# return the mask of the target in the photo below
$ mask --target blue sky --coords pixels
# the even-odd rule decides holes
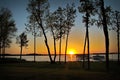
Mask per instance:
[[[24,30],[25,32],[25,23],[27,23],[27,18],[29,14],[28,13],[26,10],[28,2],[28,0],[0,0],[0,7],[6,7],[10,9],[11,10],[13,14],[13,18],[15,21],[16,25],[18,29],[17,35],[23,32]],[[73,28],[70,35],[70,40],[69,45],[75,45],[72,47],[76,50],[77,54],[79,51],[82,52],[83,48],[84,39],[85,29],[84,24],[82,22],[82,14],[79,13],[77,9],[77,15],[75,23],[75,27],[73,27]],[[59,5],[60,6],[65,7],[67,3],[73,3],[74,1],[76,8],[76,10],[79,4],[79,0],[49,0],[50,4],[50,10],[53,11],[57,9]],[[104,41],[104,36],[102,30],[101,28],[101,30],[96,27],[90,27],[90,34],[91,40],[90,38],[91,44],[96,43],[97,46],[97,43],[100,43],[96,40],[98,40],[98,37],[96,36],[100,36],[101,41]],[[104,0],[106,5],[110,5],[115,10],[119,10],[120,12],[119,4],[120,6],[120,0]],[[111,43],[110,48],[111,52],[116,52],[116,47],[116,43],[112,43],[115,42],[116,38],[116,37],[112,35],[116,35],[115,32],[111,31],[110,32],[110,36],[111,40],[110,41]],[[94,47],[96,46],[91,45],[91,50],[92,52],[100,52],[104,51],[104,49],[101,49],[97,51],[94,51]],[[16,47],[19,46],[15,44],[15,39],[13,42],[14,46],[11,46],[11,48],[7,50],[13,52],[15,52],[10,50],[14,48],[15,45]],[[37,41],[41,43],[39,44],[45,47],[43,43],[42,45],[43,39],[40,39]],[[50,40],[51,40],[51,37],[49,33],[48,35]],[[33,36],[29,35],[29,39],[33,38],[31,37]],[[78,40],[77,39],[73,40],[72,39],[72,38],[76,38],[77,36]],[[31,44],[29,45],[33,45],[32,40],[30,42]],[[18,51],[14,53],[19,53],[19,51]],[[45,52],[43,51],[37,51],[40,52]],[[52,44],[50,41],[49,44]],[[76,46],[80,46],[81,47],[76,47]],[[101,48],[100,46],[99,48]],[[113,49],[114,47],[115,49]],[[19,50],[18,48],[17,50]],[[82,49],[80,50],[78,49]],[[104,47],[104,44],[103,45]],[[93,50],[93,51],[92,50],[92,48]]]

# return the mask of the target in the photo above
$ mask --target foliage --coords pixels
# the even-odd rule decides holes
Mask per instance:
[[[88,29],[89,25],[93,25],[93,21],[94,22],[92,18],[91,20],[91,15],[93,15],[94,16],[96,11],[93,0],[80,0],[80,6],[78,8],[79,12],[84,14],[83,19],[83,23],[85,23],[86,30],[85,41],[83,55],[83,66],[84,68],[84,64],[85,60],[84,62],[85,55],[85,51],[86,45],[87,42],[87,50],[88,56],[87,54],[88,58],[87,56],[88,60],[87,63],[88,61],[88,69],[90,69],[90,56],[89,43],[89,33]]]
[[[120,32],[120,12],[118,11],[112,11],[111,20],[112,18],[112,28],[109,30],[113,30],[119,33],[120,34],[119,30]]]
[[[103,24],[103,15],[102,17],[103,13],[100,9],[102,4],[102,1],[100,0],[95,0],[95,5],[94,5],[96,8],[96,13],[98,18],[94,21],[97,22],[94,24],[98,25],[96,26],[102,28]],[[112,10],[111,6],[104,6],[104,10],[106,18],[106,23],[108,26],[112,25],[112,19],[111,18],[112,14]]]
[[[0,52],[1,54],[1,50],[4,55],[5,53],[5,49],[6,47],[10,47],[10,43],[12,43],[12,39],[15,35],[15,33],[17,30],[16,25],[15,27],[15,22],[12,18],[12,14],[10,10],[6,8],[1,8],[0,11]]]
[[[48,53],[51,63],[53,62],[51,55],[50,48],[48,44],[48,41],[46,33],[45,19],[48,14],[49,10],[49,5],[48,0],[29,0],[29,4],[28,5],[27,10],[30,14],[32,17],[33,18],[29,18],[31,22],[33,19],[35,24],[36,23],[38,25],[38,29],[41,29],[43,35],[45,40],[44,39],[46,47],[48,51]]]
[[[89,20],[88,21],[88,25],[93,25],[95,21],[95,19],[94,19],[90,16],[95,16],[95,15],[97,11],[97,9],[96,9],[94,0],[80,0],[80,6],[78,6],[78,11],[83,14],[88,13]],[[87,18],[84,14],[83,19],[83,23],[86,23],[87,19]]]
[[[105,50],[106,54],[106,69],[109,70],[109,38],[108,25],[110,25],[111,24],[110,19],[111,21],[110,17],[111,9],[110,7],[105,7],[104,4],[104,0],[96,0],[95,4],[96,2],[96,7],[98,10],[97,9],[98,18],[97,22],[98,26],[101,26],[102,25],[104,35],[105,39],[105,49],[106,51]]]
[[[27,47],[28,45],[28,41],[30,40],[27,40],[27,34],[26,36],[25,32],[21,33],[16,39],[17,40],[16,43],[19,44],[21,45],[19,46],[23,46]]]
[[[0,11],[0,37],[3,45],[5,45],[5,47],[9,47],[11,42],[12,42],[11,39],[16,35],[14,34],[17,30],[17,28],[15,26],[15,22],[12,18],[12,14],[10,10],[6,8],[1,8]],[[4,42],[4,43],[3,44],[3,42]]]

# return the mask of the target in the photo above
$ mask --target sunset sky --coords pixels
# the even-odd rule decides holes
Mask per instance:
[[[68,45],[68,53],[71,50],[75,52],[76,53],[83,53],[84,40],[85,36],[85,26],[83,22],[82,24],[82,15],[84,14],[79,13],[77,8],[79,4],[79,0],[49,0],[50,4],[50,10],[51,12],[57,9],[59,7],[57,6],[65,7],[67,3],[71,3],[70,4],[74,2],[77,10],[77,16],[75,20],[75,24],[72,29],[70,33]],[[29,16],[28,12],[26,10],[28,2],[28,0],[0,0],[0,7],[5,7],[9,8],[12,12],[13,14],[13,18],[15,21],[16,25],[18,29],[18,32],[15,34],[17,35],[21,34],[24,30],[25,32],[25,24],[29,22],[26,21],[28,21],[27,17]],[[101,29],[96,26],[90,26],[89,30],[90,42],[90,53],[104,53],[105,51],[104,36],[102,28]],[[112,31],[109,31],[110,47],[110,52],[117,52],[117,47],[116,32]],[[44,37],[42,36],[37,38],[37,53],[47,53],[47,50],[44,41]],[[16,44],[16,38],[13,38],[13,43],[12,41],[11,47],[6,49],[6,53],[10,53],[15,54],[20,52],[20,48],[18,44]],[[30,32],[28,35],[29,43],[28,42],[29,46],[28,47],[23,49],[23,52],[24,54],[33,53],[33,37]],[[115,10],[119,10],[120,12],[120,0],[103,0],[105,1],[105,5],[109,5]],[[53,47],[53,40],[51,34],[48,32],[47,34],[49,42],[49,44],[51,52],[52,53],[54,52]],[[62,46],[62,53],[64,53],[65,49],[65,39],[63,39]],[[57,43],[57,54],[59,50],[58,46],[59,40]]]

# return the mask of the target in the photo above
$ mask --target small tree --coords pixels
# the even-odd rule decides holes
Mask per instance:
[[[58,39],[60,41],[59,44],[59,63],[61,60],[61,49],[62,39],[65,35],[65,9],[64,9],[60,7],[58,7],[58,9],[56,11],[56,21],[55,25],[57,26],[56,39]]]
[[[106,7],[104,5],[104,0],[96,0],[96,7],[98,10],[97,9],[98,18],[97,25],[99,26],[103,26],[103,30],[105,38],[105,42],[106,56],[106,66],[107,72],[109,69],[109,36],[108,29],[108,25],[111,25],[110,19],[111,21],[110,16],[111,10],[110,6]]]
[[[88,57],[87,55],[88,61],[88,69],[90,69],[90,58],[89,60],[90,56],[89,44],[90,46],[89,41],[89,30],[88,32],[89,25],[91,21],[90,20],[91,15],[95,15],[94,14],[96,11],[94,7],[93,1],[91,0],[80,0],[80,4],[81,3],[79,7],[78,8],[78,9],[80,13],[84,13],[86,15],[84,16],[83,17],[83,23],[84,21],[86,28],[86,32],[85,41],[84,48],[83,59],[84,61],[85,52],[86,43],[87,41],[87,49]],[[83,65],[84,67],[84,62],[83,60]]]
[[[38,26],[37,23],[36,23],[34,18],[32,14],[30,17],[29,15],[29,24],[26,24],[26,30],[29,34],[30,31],[34,37],[34,63],[36,59],[35,57],[36,53],[36,40],[37,36],[39,36],[38,32],[39,32]]]
[[[57,27],[56,22],[56,18],[57,20],[56,16],[56,12],[52,12],[54,13],[49,13],[48,17],[47,15],[46,23],[48,30],[49,28],[52,35],[54,44],[54,61],[53,59],[54,63],[56,59],[56,40],[57,42],[56,35],[58,25]]]
[[[5,49],[6,47],[10,47],[10,43],[12,43],[12,40],[11,40],[15,35],[15,31],[16,33],[17,29],[15,25],[15,22],[12,18],[12,14],[10,10],[6,8],[1,8],[0,11],[0,54],[3,53],[3,56],[5,53]],[[4,55],[3,57],[4,59]]]
[[[117,35],[117,41],[118,53],[118,65],[120,62],[120,58],[119,60],[120,56],[120,49],[119,51],[120,48],[119,43],[120,45],[119,41],[120,29],[120,12],[118,11],[113,11],[112,18],[113,25],[112,30],[116,31]]]
[[[59,63],[61,59],[61,50],[62,38],[65,34],[65,12],[64,14],[65,10],[63,8],[59,7],[58,8],[58,9],[54,11],[54,12],[49,14],[46,21],[47,26],[50,30],[52,34],[54,42],[54,54],[55,52],[54,60],[55,62],[56,54],[56,41],[59,40],[60,40],[59,45]]]
[[[25,32],[22,33],[16,38],[17,42],[15,43],[20,44],[20,61],[22,58],[22,53],[24,45],[26,48],[28,45],[27,34],[26,36]]]
[[[71,29],[74,25],[76,15],[74,14],[76,14],[76,10],[74,4],[71,5],[71,7],[68,3],[65,9],[65,18],[66,16],[65,25],[65,29],[66,35],[66,39],[65,52],[65,64],[66,62],[66,57],[68,44],[68,40],[69,34]]]
[[[38,27],[39,25],[39,30],[40,28],[42,32],[45,40],[44,40],[48,53],[50,60],[51,63],[53,63],[53,61],[51,55],[50,48],[48,44],[48,39],[46,33],[46,27],[44,23],[46,23],[44,21],[46,16],[48,15],[49,7],[49,5],[48,0],[29,0],[29,4],[28,5],[27,10],[34,18],[35,19],[34,22],[37,23]]]

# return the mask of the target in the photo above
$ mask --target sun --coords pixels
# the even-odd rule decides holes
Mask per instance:
[[[70,53],[71,55],[76,53],[73,52],[75,51],[69,51],[69,55]]]

